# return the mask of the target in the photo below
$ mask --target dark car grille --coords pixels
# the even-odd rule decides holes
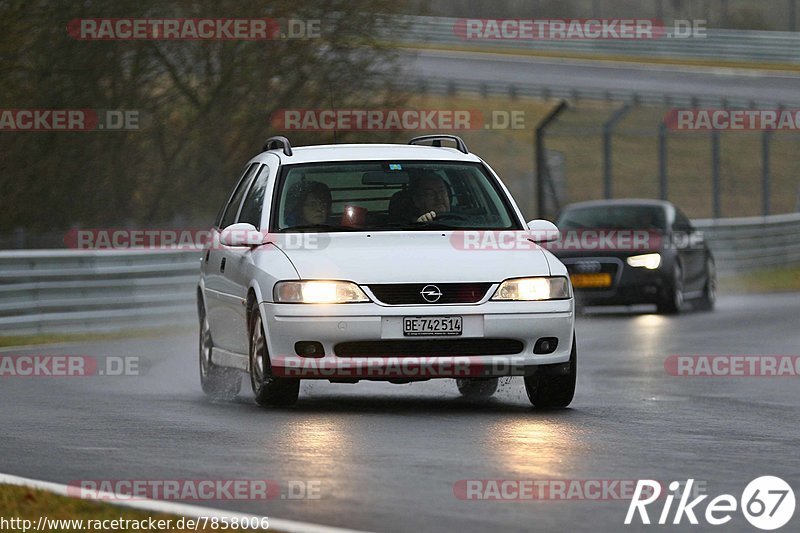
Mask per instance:
[[[378,300],[388,305],[432,305],[476,303],[483,299],[492,284],[488,283],[437,283],[433,284],[421,283],[414,284],[377,284],[368,286]],[[434,302],[426,300],[422,294],[423,288],[434,285],[443,295]]]
[[[616,262],[598,261],[588,258],[587,259],[574,262],[565,262],[565,266],[570,274],[598,273],[610,273],[612,277],[616,276],[618,269],[618,265]]]
[[[460,339],[399,340],[345,342],[334,345],[334,351],[337,356],[344,357],[425,357],[495,355],[508,355],[521,353],[524,346],[522,342],[514,339],[490,338],[464,338]]]

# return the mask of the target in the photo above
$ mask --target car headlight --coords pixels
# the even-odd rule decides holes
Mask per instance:
[[[507,280],[501,283],[491,300],[510,301],[535,301],[559,299],[566,299],[571,297],[570,283],[566,277],[534,277],[530,278],[519,278]]]
[[[662,259],[660,253],[651,253],[648,254],[632,256],[627,258],[627,264],[633,267],[641,267],[652,270],[658,268],[661,264]]]
[[[276,283],[274,290],[274,298],[277,303],[284,303],[331,304],[369,302],[369,299],[359,286],[351,282],[343,281],[311,280],[309,281],[284,281]]]

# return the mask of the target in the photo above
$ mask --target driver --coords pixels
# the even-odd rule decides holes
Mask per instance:
[[[409,191],[411,196],[414,212],[413,216],[415,222],[429,222],[435,219],[438,214],[449,212],[451,207],[450,202],[449,190],[443,178],[434,173],[427,173],[412,182],[409,187]]]

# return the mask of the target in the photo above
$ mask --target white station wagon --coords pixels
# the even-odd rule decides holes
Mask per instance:
[[[233,397],[240,391],[242,371],[247,373],[259,405],[288,405],[297,401],[301,379],[320,379],[348,383],[371,380],[405,383],[436,378],[451,378],[465,397],[490,397],[496,390],[500,376],[522,376],[529,399],[536,407],[565,407],[574,399],[577,353],[574,329],[574,299],[566,267],[538,244],[558,238],[555,225],[539,219],[527,223],[501,180],[481,158],[469,152],[462,139],[449,135],[429,135],[412,139],[409,144],[362,144],[292,147],[285,137],[268,138],[263,152],[249,162],[216,219],[213,240],[204,250],[197,294],[200,325],[200,376],[203,390],[212,397]]]

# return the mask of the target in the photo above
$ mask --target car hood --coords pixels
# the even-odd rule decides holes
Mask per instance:
[[[464,249],[463,232],[441,231],[395,232],[314,234],[315,238],[303,246],[294,246],[290,243],[275,243],[287,256],[295,267],[301,279],[337,279],[353,281],[360,284],[375,283],[458,282],[496,282],[515,277],[550,275],[550,269],[544,253],[535,245],[516,247],[512,249]]]

